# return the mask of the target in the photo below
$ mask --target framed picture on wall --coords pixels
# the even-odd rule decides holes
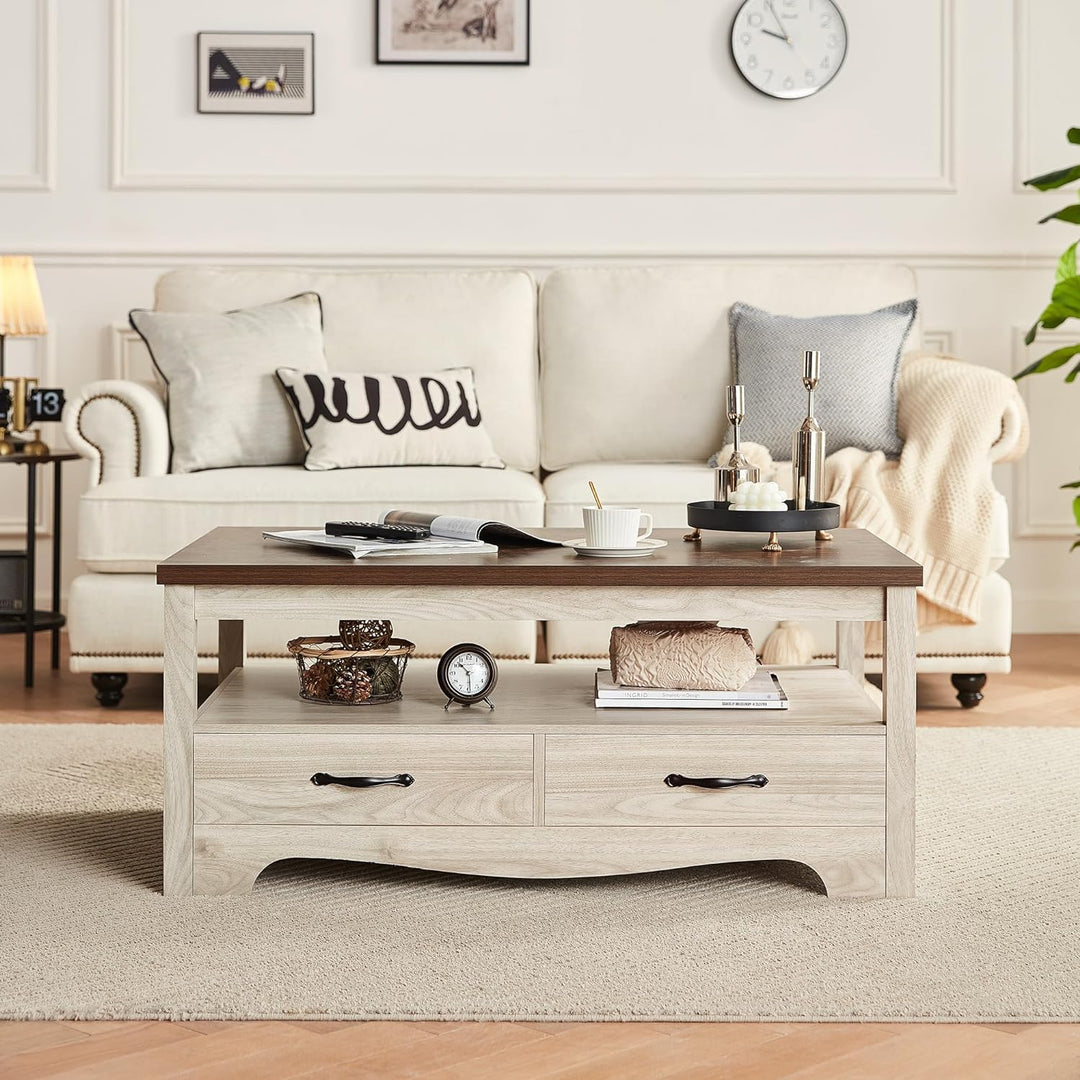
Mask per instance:
[[[379,63],[444,64],[506,64],[527,65],[529,61],[530,0],[376,0],[376,58]]]
[[[202,32],[197,35],[197,110],[202,113],[310,115],[314,113],[314,37],[313,33],[219,32]]]

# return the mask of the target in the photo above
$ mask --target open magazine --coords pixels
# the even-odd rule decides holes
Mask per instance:
[[[561,541],[544,538],[505,523],[490,520],[399,510],[389,510],[379,518],[380,524],[394,524],[416,526],[429,529],[434,539],[482,541],[500,547],[519,546],[561,546]]]
[[[358,559],[368,557],[496,554],[499,548],[486,542],[443,539],[433,536],[417,541],[406,543],[355,537],[328,536],[323,530],[293,530],[276,532],[263,532],[263,538],[329,550]]]

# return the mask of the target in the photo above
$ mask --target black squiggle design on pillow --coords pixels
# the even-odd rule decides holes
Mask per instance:
[[[294,387],[283,385],[305,433],[321,420],[332,423],[374,424],[382,434],[395,435],[411,424],[415,430],[448,429],[463,420],[469,427],[478,427],[482,420],[478,405],[474,410],[470,405],[464,384],[455,380],[459,401],[456,409],[451,411],[452,390],[442,381],[431,377],[420,377],[420,386],[430,419],[419,422],[412,414],[413,396],[407,380],[399,376],[391,376],[401,396],[402,410],[400,419],[388,424],[382,417],[382,386],[379,376],[362,376],[369,410],[363,417],[350,414],[348,389],[343,378],[332,375],[328,401],[324,379],[317,374],[307,373],[302,376],[312,399],[311,415],[305,416]],[[441,400],[438,404],[433,400],[432,391],[436,386],[441,393]]]

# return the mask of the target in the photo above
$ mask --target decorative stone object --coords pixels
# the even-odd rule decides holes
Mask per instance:
[[[753,642],[747,629],[725,628],[709,622],[638,622],[626,626],[613,628],[610,640],[610,658],[613,681],[620,686],[734,691],[740,689],[755,675],[757,664]]]

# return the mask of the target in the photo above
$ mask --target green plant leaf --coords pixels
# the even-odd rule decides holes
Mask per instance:
[[[1056,219],[1076,224],[1080,224],[1080,203],[1067,206],[1040,219],[1040,224]]]
[[[1070,482],[1060,485],[1061,490],[1070,489],[1080,489],[1080,480]]]
[[[1058,188],[1080,179],[1080,165],[1076,165],[1053,171],[1024,181],[1025,186],[1031,186],[1041,191],[1046,191]]]
[[[1030,374],[1046,372],[1061,367],[1074,356],[1080,354],[1080,344],[1074,344],[1053,351],[1034,362],[1020,372],[1016,377],[1018,379]]]
[[[1080,276],[1075,275],[1056,282],[1051,295],[1051,304],[1057,306],[1063,310],[1068,310],[1072,317],[1080,317]]]
[[[1055,281],[1059,283],[1071,277],[1077,276],[1077,250],[1079,241],[1073,243],[1062,255],[1057,263]]]
[[[1068,129],[1067,136],[1068,141],[1073,144],[1080,144],[1080,127],[1073,127]]]
[[[1067,374],[1065,381],[1068,383],[1074,382],[1080,373],[1080,362]]]
[[[1073,501],[1073,508],[1074,518],[1077,524],[1080,525],[1080,496],[1076,496]]]

